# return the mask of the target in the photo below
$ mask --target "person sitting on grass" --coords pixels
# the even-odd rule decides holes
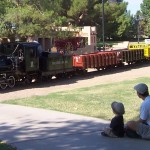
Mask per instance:
[[[109,127],[105,128],[101,133],[102,136],[106,136],[115,138],[120,137],[124,137],[124,120],[123,115],[125,112],[124,105],[120,102],[112,102],[111,107],[113,111],[113,112],[115,115],[112,119]]]
[[[148,87],[145,83],[140,83],[134,86],[135,91],[136,89],[137,95],[141,100],[142,98],[142,102],[140,108],[140,112],[139,119],[137,120],[132,120],[127,122],[126,127],[126,134],[128,137],[135,138],[140,138],[150,140],[150,97]]]

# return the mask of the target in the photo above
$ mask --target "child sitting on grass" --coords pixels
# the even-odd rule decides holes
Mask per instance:
[[[111,107],[113,111],[114,115],[115,114],[114,118],[112,118],[111,122],[109,127],[105,128],[104,131],[101,132],[101,135],[111,137],[117,138],[118,137],[124,137],[124,120],[123,115],[125,112],[124,105],[122,103],[118,102],[113,102],[111,105]]]

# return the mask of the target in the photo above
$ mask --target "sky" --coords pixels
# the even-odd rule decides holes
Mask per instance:
[[[130,10],[131,14],[135,15],[138,10],[140,10],[140,4],[144,1],[142,0],[125,0],[123,1],[128,2],[128,5],[127,10]]]

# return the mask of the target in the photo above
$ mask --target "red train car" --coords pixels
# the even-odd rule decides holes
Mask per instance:
[[[117,56],[117,52],[115,51],[111,51],[109,52],[100,52],[87,54],[75,56],[73,56],[73,66],[77,68],[85,70],[89,68],[94,68],[100,70],[98,69],[102,69],[112,66],[117,66],[119,64]]]

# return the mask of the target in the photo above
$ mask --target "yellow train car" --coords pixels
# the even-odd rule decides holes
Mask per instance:
[[[129,43],[128,46],[128,50],[144,50],[144,55],[146,58],[150,58],[150,44],[148,44],[143,42],[137,43],[139,42],[131,42],[133,43]]]
[[[144,55],[146,58],[150,58],[150,44],[148,44],[144,49]]]
[[[128,44],[128,49],[131,50],[143,49],[148,46],[146,45],[148,44],[144,43],[139,42],[141,43],[133,42]]]

